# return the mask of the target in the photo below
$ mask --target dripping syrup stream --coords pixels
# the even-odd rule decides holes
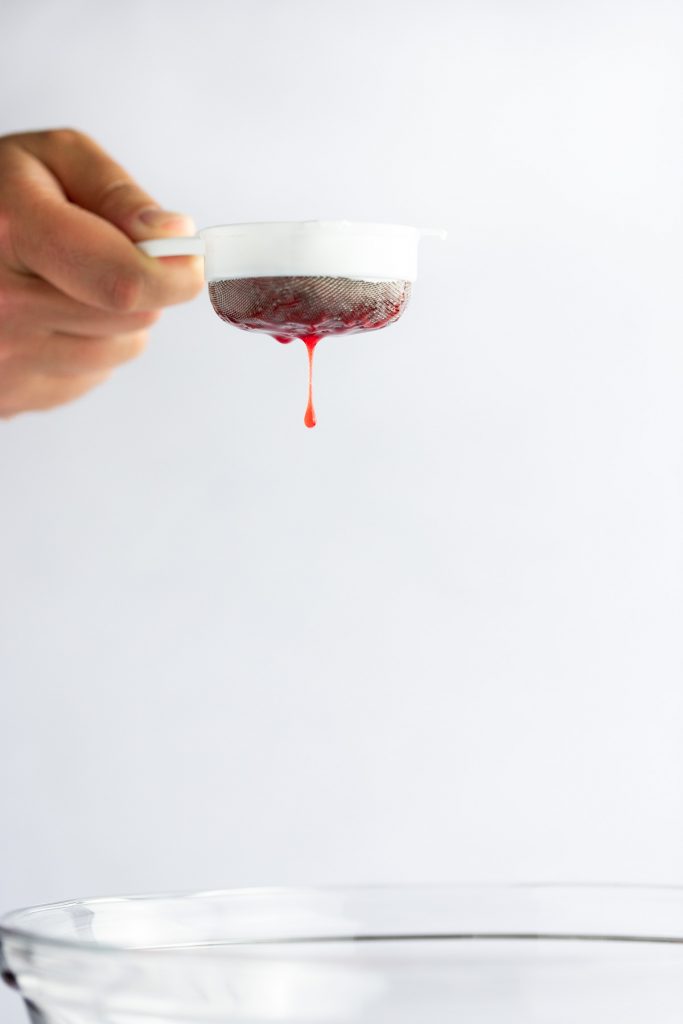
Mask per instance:
[[[317,421],[313,401],[313,373],[314,351],[320,337],[315,335],[311,335],[303,338],[302,339],[307,348],[309,368],[308,381],[308,400],[304,420],[305,426],[309,428],[315,427]]]

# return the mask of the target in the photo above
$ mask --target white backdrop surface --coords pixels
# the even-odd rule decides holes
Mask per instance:
[[[192,213],[199,224],[268,219],[367,219],[446,227],[448,243],[423,243],[420,276],[406,318],[386,332],[323,342],[317,356],[317,430],[304,430],[305,351],[228,328],[213,315],[206,296],[163,315],[149,352],[88,399],[50,414],[28,415],[0,424],[1,908],[83,894],[251,884],[456,879],[562,879],[683,883],[683,358],[680,95],[683,11],[677,2],[297,2],[6,2],[0,15],[1,131],[70,125],[95,135],[164,205]],[[11,994],[1,994],[4,1020],[22,1020]]]

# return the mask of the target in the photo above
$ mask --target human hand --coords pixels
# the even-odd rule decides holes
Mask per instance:
[[[73,400],[108,378],[116,366],[140,354],[145,349],[149,327],[158,319],[162,307],[192,299],[203,287],[201,262],[195,257],[149,258],[132,243],[155,237],[194,234],[194,226],[188,217],[163,211],[91,138],[69,128],[0,137],[0,417],[9,417],[24,411],[46,409]]]

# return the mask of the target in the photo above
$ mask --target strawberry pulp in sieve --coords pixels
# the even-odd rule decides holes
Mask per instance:
[[[271,276],[263,277],[217,279],[209,283],[209,293],[213,307],[220,318],[244,330],[270,334],[283,345],[298,337],[305,343],[308,354],[308,401],[304,422],[308,428],[316,425],[312,391],[314,350],[321,338],[329,335],[346,334],[379,329],[395,321],[400,317],[410,298],[411,284],[407,280],[372,281],[326,276]]]

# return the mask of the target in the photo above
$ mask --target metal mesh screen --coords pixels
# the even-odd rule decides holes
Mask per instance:
[[[402,280],[372,282],[338,277],[314,276],[283,276],[215,280],[209,284],[210,299],[216,312],[221,319],[243,329],[269,333],[284,341],[296,338],[356,332],[381,328],[397,320],[407,305],[412,283]]]

